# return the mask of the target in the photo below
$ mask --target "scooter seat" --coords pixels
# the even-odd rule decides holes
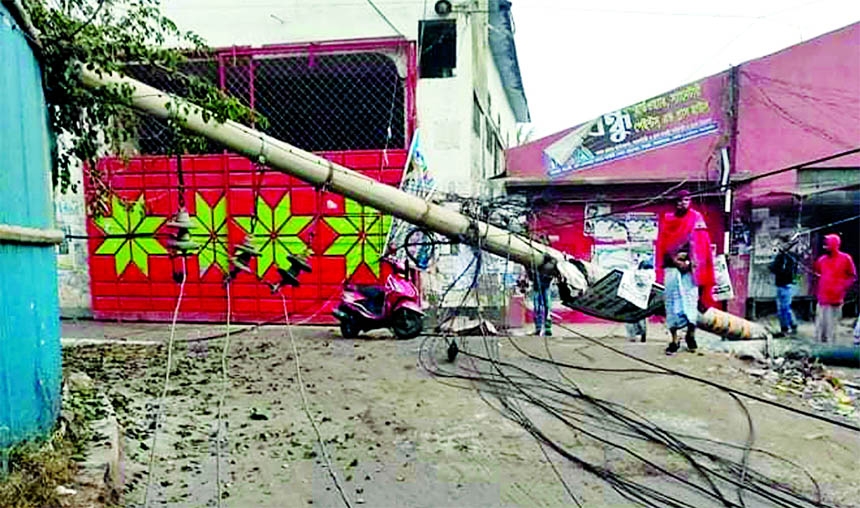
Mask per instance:
[[[384,294],[384,290],[381,286],[375,285],[351,285],[350,288],[356,291],[363,296],[369,299],[374,300],[381,298]]]

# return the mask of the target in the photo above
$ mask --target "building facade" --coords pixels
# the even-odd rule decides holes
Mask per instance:
[[[167,11],[181,27],[196,30],[221,50],[188,63],[184,72],[208,78],[268,118],[264,132],[386,182],[398,186],[414,136],[420,131],[421,150],[440,192],[469,195],[487,192],[484,180],[503,172],[504,151],[515,135],[516,123],[529,120],[516,59],[509,1],[492,0],[454,5],[450,13],[430,3],[427,10],[401,5],[385,12],[353,12],[338,2],[300,2],[294,17],[266,31],[274,14],[249,2],[224,25],[207,22],[183,9],[194,2],[178,2]],[[181,318],[197,320],[223,320],[226,309],[223,281],[233,247],[247,236],[264,252],[246,283],[236,280],[234,319],[264,322],[280,312],[282,302],[261,283],[276,280],[276,269],[288,266],[287,253],[310,253],[315,272],[302,277],[302,287],[287,291],[293,317],[310,322],[328,322],[344,279],[369,283],[385,276],[380,258],[392,219],[357,204],[261,167],[213,146],[179,160],[165,156],[173,147],[169,130],[157,119],[142,118],[138,135],[129,146],[131,159],[107,158],[100,164],[102,178],[112,194],[99,217],[75,194],[59,200],[58,217],[68,231],[84,229],[89,239],[68,241],[61,250],[61,302],[67,315],[80,315],[87,300],[95,318],[163,320],[169,318],[178,289],[174,279],[178,261],[167,255],[164,240],[139,241],[137,235],[163,236],[168,220],[183,203],[198,227],[195,235],[204,248],[187,260],[189,291]],[[155,86],[168,86],[152,68],[128,68],[130,74]],[[178,190],[179,163],[185,178],[184,193]],[[258,30],[243,31],[246,24],[263,23]],[[89,279],[89,294],[82,290],[80,281]],[[219,6],[205,11],[217,14]]]
[[[820,240],[825,233],[840,232],[845,250],[857,260],[860,205],[860,93],[860,24],[856,24],[678,88],[548,137],[508,151],[505,181],[508,191],[528,196],[535,210],[534,230],[553,232],[554,245],[586,259],[622,269],[634,268],[640,259],[653,259],[659,214],[672,210],[668,198],[683,187],[695,194],[694,206],[706,216],[714,250],[726,268],[718,297],[733,314],[754,315],[774,306],[775,287],[768,266],[777,251],[779,235],[798,233],[803,269],[798,280],[799,307],[810,301],[814,284],[810,261],[820,252]],[[856,289],[847,308],[856,311]],[[586,319],[572,314],[567,319]]]

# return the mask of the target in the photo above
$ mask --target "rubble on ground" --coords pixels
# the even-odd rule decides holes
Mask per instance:
[[[764,397],[775,399],[777,394],[790,394],[800,398],[817,411],[838,415],[847,419],[860,421],[860,380],[857,373],[851,375],[839,370],[830,370],[818,362],[805,358],[790,359],[786,358],[776,358],[771,360],[762,367],[749,369],[745,372],[757,379],[758,383],[769,388]]]

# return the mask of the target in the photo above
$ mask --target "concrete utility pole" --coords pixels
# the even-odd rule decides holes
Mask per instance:
[[[80,65],[84,84],[90,88],[111,87],[129,87],[133,91],[131,104],[142,112],[164,119],[171,117],[180,120],[188,130],[206,137],[272,168],[327,190],[353,199],[361,203],[451,238],[475,245],[486,251],[506,257],[529,268],[534,267],[564,278],[566,284],[575,289],[574,294],[584,290],[601,275],[594,265],[583,263],[580,269],[566,261],[567,256],[562,252],[506,230],[475,220],[382,183],[251,128],[229,120],[221,123],[213,118],[204,119],[202,109],[182,99],[123,75],[87,69],[85,65]]]
[[[234,121],[219,122],[209,115],[204,119],[204,110],[185,100],[123,75],[88,68],[83,63],[80,67],[83,83],[90,88],[114,87],[132,89],[131,104],[138,110],[162,119],[173,118],[181,122],[186,129],[210,139],[272,168],[329,191],[351,198],[356,201],[443,235],[510,259],[530,269],[535,268],[559,278],[565,305],[576,308],[574,301],[608,273],[594,264],[574,259],[562,252],[511,232],[468,217],[382,183]],[[759,327],[743,319],[710,308],[707,313],[700,316],[699,327],[732,335],[731,329],[744,331],[738,338],[756,337]],[[636,321],[654,313],[660,305],[661,287],[655,285],[651,294],[651,302],[647,309],[640,309],[628,303],[623,314],[606,318],[621,321]],[[605,296],[618,298],[610,290]]]

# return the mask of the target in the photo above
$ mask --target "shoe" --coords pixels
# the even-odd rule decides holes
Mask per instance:
[[[790,335],[796,335],[798,330],[797,326],[795,326],[790,328]]]
[[[671,342],[667,348],[665,349],[665,353],[668,355],[672,355],[678,351],[680,347],[678,342]]]
[[[550,330],[546,330],[544,336],[547,337],[551,337],[552,335],[552,331]]]
[[[647,336],[643,335],[640,340],[640,342],[644,343],[645,341],[646,343],[646,337]]]
[[[695,352],[697,349],[697,344],[695,338],[691,337],[686,337],[685,340],[687,347],[690,352]]]
[[[779,331],[781,332],[774,332],[773,337],[774,338],[782,338],[786,337],[786,333],[783,331]]]

